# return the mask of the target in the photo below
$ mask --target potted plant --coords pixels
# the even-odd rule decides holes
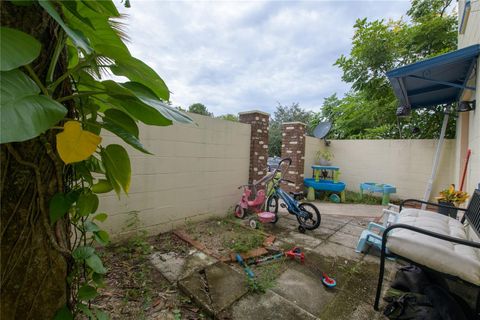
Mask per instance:
[[[334,157],[333,153],[328,150],[319,150],[316,154],[316,159],[320,165],[325,166],[330,166],[331,164],[331,159],[332,161]]]
[[[436,198],[439,204],[445,205],[453,208],[452,209],[443,207],[438,207],[438,213],[449,216],[456,219],[457,213],[456,208],[467,200],[469,196],[465,191],[455,190],[455,185],[451,183],[450,187],[444,190],[440,191],[439,196]]]

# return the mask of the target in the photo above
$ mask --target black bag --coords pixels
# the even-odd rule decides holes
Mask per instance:
[[[431,281],[427,274],[421,269],[415,266],[412,265],[400,268],[397,272],[390,288],[387,292],[384,299],[389,303],[384,311],[384,315],[390,319],[409,320],[419,319],[436,320],[468,320],[461,306],[447,290]]]

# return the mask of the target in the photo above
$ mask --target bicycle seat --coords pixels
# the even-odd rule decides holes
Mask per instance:
[[[305,198],[304,197],[304,192],[300,191],[301,192],[289,192],[293,197],[293,198],[297,200]]]

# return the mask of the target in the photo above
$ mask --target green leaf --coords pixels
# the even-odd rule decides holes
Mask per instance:
[[[94,283],[95,283],[97,287],[104,287],[104,276],[100,274],[94,272],[92,275],[92,279]]]
[[[93,247],[87,246],[80,246],[76,248],[72,253],[73,258],[78,261],[84,260],[88,258],[94,254],[95,253],[95,249]]]
[[[81,5],[81,2],[75,1],[62,1],[61,3],[63,6],[65,8],[78,19],[90,27],[90,28],[95,29],[94,25],[92,23],[88,18],[81,15],[77,9],[77,5]]]
[[[78,291],[78,296],[79,300],[87,301],[90,300],[94,299],[98,294],[97,290],[93,287],[88,285],[83,285]]]
[[[86,258],[86,264],[95,272],[99,274],[105,274],[107,271],[103,265],[103,264],[100,258],[95,254],[94,254]]]
[[[0,103],[1,119],[1,128],[0,143],[17,142],[25,141],[33,138],[44,132],[57,123],[66,115],[67,109],[59,103],[46,96],[37,94],[41,91],[34,82],[22,72],[18,70],[11,70],[13,71],[1,72],[0,83],[0,87],[1,99]]]
[[[95,232],[94,233],[94,238],[99,244],[104,246],[108,244],[110,240],[109,235],[106,231],[102,230]]]
[[[69,308],[66,305],[57,311],[57,312],[54,317],[54,320],[73,320],[73,315]]]
[[[76,46],[82,49],[89,55],[92,51],[92,50],[88,43],[88,41],[82,33],[78,30],[74,30],[67,25],[63,20],[52,4],[49,0],[39,0],[39,3],[56,22],[60,25]]]
[[[98,193],[97,194],[110,192],[113,188],[109,181],[104,179],[100,179],[97,183],[92,186],[91,189],[94,193]]]
[[[104,164],[109,178],[113,179],[117,184],[121,186],[127,194],[130,186],[131,173],[131,169],[130,160],[127,151],[120,145],[115,144],[111,144],[101,151],[102,160]]]
[[[99,229],[98,225],[91,221],[85,221],[84,227],[85,225],[85,231],[88,232],[96,232],[100,231],[100,227]]]
[[[95,5],[93,1],[83,2],[77,1],[76,4],[75,12],[69,9],[68,10],[64,10],[65,18],[69,26],[77,30],[81,30],[84,35],[90,40],[90,44],[94,50],[96,54],[108,57],[114,60],[130,59],[131,57],[130,53],[127,47],[120,37],[119,34],[112,26],[116,22],[109,19],[110,13],[100,12],[92,8],[89,4]],[[112,1],[97,1],[105,3]],[[104,8],[100,5],[97,5],[97,8]],[[93,26],[89,25],[86,21],[89,21]]]
[[[102,124],[102,127],[113,133],[119,137],[124,141],[133,147],[142,152],[148,154],[153,154],[144,148],[144,147],[138,139],[134,135],[129,132],[125,131],[123,128],[119,127],[112,123],[106,122]]]
[[[104,213],[100,213],[96,215],[91,219],[93,220],[97,220],[101,222],[103,222],[108,218],[108,214]]]
[[[53,224],[60,219],[65,215],[72,204],[63,193],[56,193],[51,199],[49,203],[49,212],[50,220],[51,224]]]
[[[97,195],[89,192],[80,193],[77,203],[78,214],[81,216],[86,216],[90,214],[95,212],[97,209],[99,204],[99,200]]]
[[[81,2],[96,12],[106,16],[120,17],[120,15],[118,11],[112,1],[98,1],[84,0]]]
[[[21,31],[5,27],[0,27],[0,71],[9,71],[30,63],[36,59],[40,55],[41,43],[31,36]]]
[[[144,103],[154,108],[159,112],[165,117],[170,120],[182,123],[193,123],[193,121],[190,117],[183,113],[169,106],[159,99],[157,97],[154,92],[147,87],[140,83],[136,82],[127,82],[122,84],[123,87],[127,88],[140,100]]]
[[[152,69],[142,61],[132,57],[129,60],[116,61],[116,66],[111,67],[111,71],[118,76],[124,76],[132,81],[140,83],[148,88],[153,91],[156,96],[168,102],[170,94],[168,88],[164,82],[153,69]]]
[[[94,315],[92,311],[90,310],[88,306],[87,306],[82,303],[77,303],[76,307],[77,307],[78,311],[79,310],[90,319],[94,319]]]
[[[95,314],[97,318],[97,320],[108,320],[110,319],[108,315],[108,314],[101,310],[96,309]]]
[[[104,112],[104,122],[113,124],[117,127],[121,128],[131,134],[138,139],[139,133],[138,127],[134,120],[130,116],[123,112],[119,110],[115,109],[109,109]]]

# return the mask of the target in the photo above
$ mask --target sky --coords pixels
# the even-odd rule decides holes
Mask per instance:
[[[119,3],[119,10],[126,14],[127,32],[130,38],[128,46],[133,56],[142,60],[150,66],[163,78],[170,90],[172,103],[186,108],[193,103],[202,103],[215,115],[254,110],[260,110],[273,114],[278,104],[287,105],[298,103],[302,108],[318,112],[325,98],[335,93],[341,98],[351,87],[341,80],[341,70],[333,64],[341,54],[349,55],[354,28],[356,18],[381,19],[397,19],[404,15],[410,6],[410,1],[216,1],[173,1],[131,0],[131,8],[125,8]]]

